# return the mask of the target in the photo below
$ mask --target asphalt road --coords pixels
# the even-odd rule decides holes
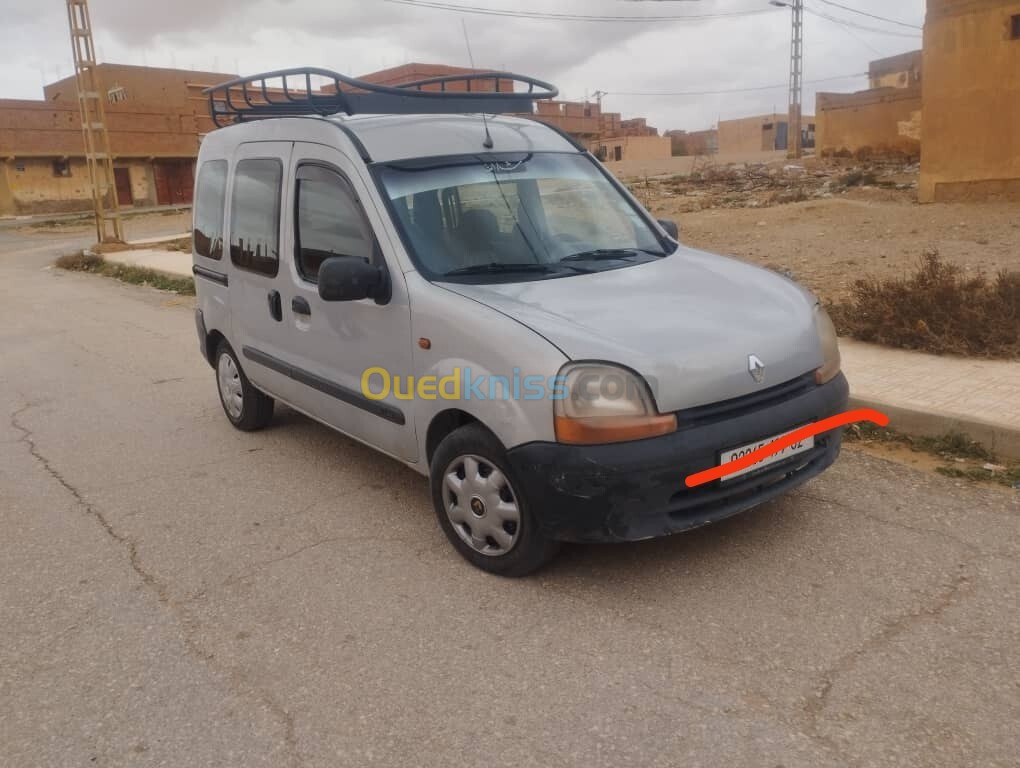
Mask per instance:
[[[88,239],[87,233],[9,238],[0,242],[0,756],[2,766],[645,766],[1017,766],[1020,753],[1020,493],[967,486],[848,451],[833,470],[790,496],[744,516],[690,534],[638,545],[568,548],[554,566],[528,580],[501,580],[471,569],[449,547],[433,518],[423,478],[286,409],[262,434],[236,433],[221,414],[211,369],[199,358],[190,301],[96,277],[47,269],[55,251]]]

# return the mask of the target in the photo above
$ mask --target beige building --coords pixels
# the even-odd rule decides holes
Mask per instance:
[[[923,143],[919,196],[921,202],[998,198],[1020,200],[1020,0],[928,0],[924,35],[923,76]]]
[[[613,168],[614,164],[627,163],[631,164],[657,161],[672,158],[672,140],[667,136],[635,135],[601,139],[589,142],[589,150],[609,167]]]
[[[787,150],[789,141],[789,119],[787,114],[774,113],[732,120],[726,120],[718,122],[718,150],[720,154],[743,154],[781,150]],[[811,148],[815,143],[815,117],[804,115],[802,119],[802,147]]]
[[[921,81],[923,51],[917,50],[873,61],[869,65],[869,89],[890,88],[899,88],[903,89],[918,85]]]

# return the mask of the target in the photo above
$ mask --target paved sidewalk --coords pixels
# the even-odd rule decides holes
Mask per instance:
[[[1014,362],[932,355],[889,348],[841,338],[840,344],[844,370],[851,384],[851,394],[855,405],[873,407],[888,414],[891,420],[890,426],[905,433],[937,436],[950,431],[960,431],[983,444],[994,452],[1005,456],[1020,457],[1020,362]]]
[[[104,254],[103,258],[107,261],[148,268],[178,277],[192,277],[192,258],[190,253],[178,251],[169,251],[157,248],[141,248],[132,250]],[[167,238],[160,238],[156,243]],[[186,233],[179,237],[187,237]],[[135,241],[139,243],[148,241]]]
[[[45,222],[80,222],[83,226],[93,222],[93,214],[91,210],[75,212],[5,216],[0,217],[0,229],[22,227]],[[191,209],[191,204],[173,204],[145,207],[122,207],[120,211],[122,218],[126,219],[153,214],[179,211],[186,211]]]
[[[852,403],[857,407],[874,407],[890,416],[891,427],[908,434],[938,436],[951,431],[962,432],[1002,456],[1020,457],[1020,363],[931,355],[894,349],[841,338],[843,367],[851,386]],[[108,260],[147,267],[178,276],[191,276],[191,255],[150,248],[107,254]]]

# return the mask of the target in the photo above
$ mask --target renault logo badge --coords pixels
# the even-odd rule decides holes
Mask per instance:
[[[757,356],[752,354],[748,358],[748,369],[751,376],[756,383],[760,384],[764,382],[765,378],[765,365]]]

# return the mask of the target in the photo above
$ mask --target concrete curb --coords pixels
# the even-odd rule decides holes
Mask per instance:
[[[136,249],[103,254],[103,258],[108,262],[113,262],[131,266],[142,267],[175,278],[193,279],[191,253],[186,253],[162,250],[157,248]]]
[[[930,437],[937,437],[950,432],[958,432],[981,444],[999,457],[1020,459],[1020,430],[959,414],[934,411],[926,411],[889,404],[878,399],[851,395],[850,408],[873,408],[889,416],[890,428],[907,435]]]

